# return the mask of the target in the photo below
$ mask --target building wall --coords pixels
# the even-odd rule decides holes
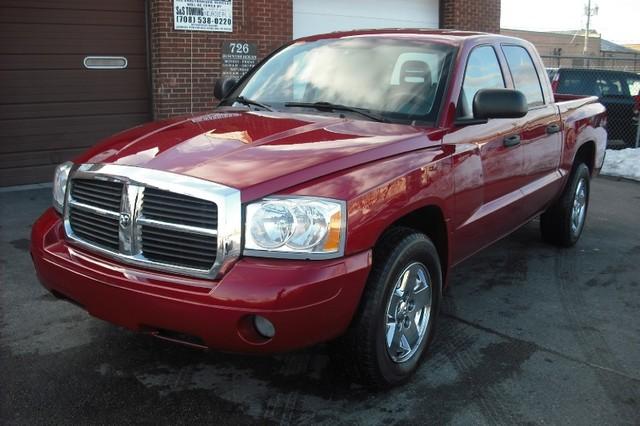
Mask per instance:
[[[258,44],[258,57],[263,58],[270,52],[286,42],[292,39],[292,0],[233,0],[234,33],[173,30],[173,0],[149,0],[152,89],[154,108],[154,115],[156,119],[177,115],[210,110],[214,105],[213,87],[215,80],[221,75],[221,46],[224,41],[244,41]]]
[[[500,10],[501,4],[500,0],[441,0],[440,9],[440,27],[451,29],[488,32],[493,33],[500,33]]]
[[[536,46],[539,54],[544,56],[557,54],[557,49],[561,49],[561,56],[583,56],[584,40],[584,36],[579,35],[561,34],[549,32],[543,32],[509,29],[501,29],[500,34],[517,37],[527,40]],[[587,52],[587,56],[600,56],[600,37],[592,35],[588,37]]]
[[[640,51],[636,54],[632,49],[627,49],[614,43],[603,40],[599,34],[591,34],[587,41],[587,55],[583,55],[584,43],[584,37],[581,33],[576,35],[559,33],[506,29],[501,29],[501,34],[522,38],[531,42],[536,47],[546,67],[615,69],[623,71],[638,72],[640,68]]]
[[[159,119],[171,116],[210,110],[215,104],[213,93],[214,82],[221,75],[221,49],[223,41],[242,41],[257,43],[259,60],[292,38],[293,28],[293,0],[233,0],[234,33],[173,30],[173,0],[148,0],[149,10],[149,25],[153,107],[154,118]],[[500,0],[440,0],[440,27],[477,31],[498,32],[500,19]]]

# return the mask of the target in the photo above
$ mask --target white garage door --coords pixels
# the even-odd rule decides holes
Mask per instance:
[[[342,30],[380,28],[438,28],[439,20],[439,0],[399,0],[391,1],[369,0],[352,0],[348,1],[340,0],[293,0],[293,34],[294,38],[315,34]]]

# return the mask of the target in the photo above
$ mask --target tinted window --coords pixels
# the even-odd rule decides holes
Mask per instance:
[[[472,108],[474,95],[481,89],[490,88],[504,88],[505,84],[499,63],[494,50],[491,46],[482,46],[474,49],[469,56],[467,63],[458,109],[458,115],[465,118],[473,116]]]
[[[593,74],[580,73],[564,70],[560,72],[560,77],[557,90],[558,93],[581,95],[597,95],[595,77]]]
[[[527,50],[520,46],[503,46],[503,50],[514,81],[515,88],[525,94],[529,106],[535,106],[544,104],[542,90],[538,76],[532,60]]]
[[[597,96],[624,96],[626,95],[625,91],[626,87],[624,87],[623,83],[620,77],[614,76],[615,77],[607,78],[601,77],[596,80],[597,92]]]
[[[630,77],[625,74],[597,70],[593,71],[587,70],[564,70],[560,73],[560,77],[557,92],[580,95],[593,95],[601,97],[621,97],[636,96],[640,91],[640,78]]]
[[[638,78],[629,78],[628,77],[627,82],[629,93],[632,96],[638,96],[640,93],[640,77]]]

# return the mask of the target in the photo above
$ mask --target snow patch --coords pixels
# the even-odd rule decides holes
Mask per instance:
[[[628,149],[616,150],[606,150],[605,160],[600,174],[621,177],[640,181],[640,148],[626,148]]]

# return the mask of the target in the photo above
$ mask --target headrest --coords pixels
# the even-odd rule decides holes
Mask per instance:
[[[402,66],[400,72],[400,84],[412,84],[431,85],[431,72],[427,64],[422,61],[406,61]]]

